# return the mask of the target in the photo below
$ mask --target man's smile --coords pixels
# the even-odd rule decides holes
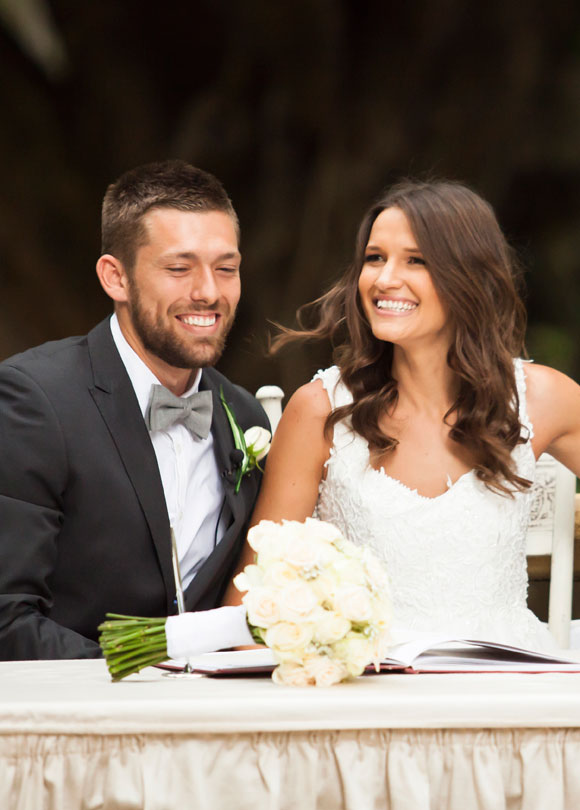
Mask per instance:
[[[182,315],[176,317],[183,323],[190,326],[205,327],[211,327],[215,325],[219,316],[215,313],[204,315],[200,314]]]

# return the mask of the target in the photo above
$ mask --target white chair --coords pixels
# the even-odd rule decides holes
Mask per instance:
[[[532,490],[533,496],[530,519],[527,535],[527,556],[551,555],[548,619],[548,626],[559,645],[563,648],[569,647],[571,619],[574,564],[574,518],[576,478],[574,474],[548,454],[544,454],[538,459],[536,481]]]
[[[273,385],[269,385],[260,387],[255,395],[258,400],[264,409],[269,419],[273,435],[277,427],[281,417],[282,411],[282,400],[284,396],[283,390],[277,386]]]

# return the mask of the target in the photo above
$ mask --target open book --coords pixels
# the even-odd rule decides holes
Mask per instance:
[[[380,663],[380,672],[411,673],[448,673],[517,672],[521,673],[572,672],[580,673],[580,661],[546,654],[486,641],[460,640],[430,636],[393,646],[387,658]],[[271,672],[276,665],[271,652],[267,647],[247,650],[208,653],[189,659],[194,671],[208,675],[249,675]],[[170,662],[167,668],[181,668],[184,662]],[[371,666],[366,669],[371,674],[376,670]]]

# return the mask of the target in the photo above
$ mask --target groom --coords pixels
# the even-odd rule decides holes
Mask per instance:
[[[114,302],[115,313],[84,337],[70,338],[34,348],[0,363],[0,660],[98,657],[97,628],[107,612],[157,616],[176,613],[176,590],[172,565],[170,526],[175,534],[188,611],[216,607],[234,568],[259,486],[259,470],[245,475],[236,493],[239,456],[220,396],[221,391],[243,430],[255,425],[268,427],[266,416],[253,397],[212,368],[221,355],[240,297],[240,263],[238,221],[227,194],[216,178],[179,160],[138,166],[109,187],[103,202],[102,254],[96,266],[101,285]]]

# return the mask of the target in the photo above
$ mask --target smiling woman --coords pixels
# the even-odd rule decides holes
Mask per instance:
[[[559,372],[523,362],[525,311],[517,290],[519,271],[490,205],[462,184],[407,182],[394,187],[368,211],[360,226],[353,263],[334,287],[313,304],[317,319],[314,329],[284,330],[274,343],[278,347],[296,339],[329,338],[335,346],[336,365],[321,372],[290,399],[274,438],[263,485],[253,520],[303,519],[312,513],[337,527],[354,543],[371,546],[387,564],[393,592],[395,637],[400,640],[425,632],[502,642],[539,649],[553,646],[555,641],[526,607],[525,539],[536,458],[546,450],[579,474],[580,470],[580,387]]]

